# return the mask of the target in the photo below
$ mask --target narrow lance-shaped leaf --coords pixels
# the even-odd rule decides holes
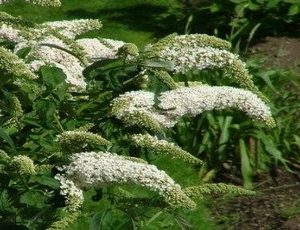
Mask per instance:
[[[250,160],[248,156],[247,149],[245,143],[243,139],[240,139],[239,142],[240,151],[241,159],[241,169],[244,183],[244,187],[247,189],[251,189],[252,187],[252,168],[250,164]]]

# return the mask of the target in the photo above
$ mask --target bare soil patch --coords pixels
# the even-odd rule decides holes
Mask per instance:
[[[230,199],[225,199],[221,198],[213,201],[211,204],[214,219],[222,230],[242,230],[271,230],[275,229],[290,230],[300,230],[300,172],[293,174],[287,172],[283,170],[280,170],[277,177],[275,178],[268,177],[256,184],[257,188],[258,194],[254,196],[246,196]]]
[[[264,61],[264,65],[271,68],[274,67],[282,69],[288,69],[300,74],[300,38],[276,37],[266,37],[263,41],[253,46],[250,50],[250,57],[256,57],[260,58]]]

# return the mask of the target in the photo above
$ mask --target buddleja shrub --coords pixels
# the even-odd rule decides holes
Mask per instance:
[[[193,168],[192,173],[197,175],[197,171],[205,159],[199,159],[173,142],[174,131],[173,127],[181,123],[181,119],[192,119],[205,111],[231,109],[240,110],[255,122],[259,122],[269,127],[274,127],[274,121],[267,105],[267,99],[262,95],[254,84],[243,62],[235,55],[230,52],[230,43],[212,36],[198,34],[190,35],[171,35],[147,46],[141,51],[133,44],[107,39],[97,38],[89,39],[85,38],[77,39],[78,35],[101,27],[99,20],[81,20],[50,22],[37,25],[1,12],[1,21],[0,36],[3,42],[0,48],[1,84],[1,150],[0,154],[1,178],[1,200],[0,207],[2,227],[11,228],[46,229],[86,228],[89,223],[76,223],[77,218],[83,221],[91,221],[91,228],[115,229],[146,228],[163,213],[167,216],[172,214],[178,219],[167,223],[162,221],[152,226],[158,228],[187,224],[180,218],[176,217],[179,212],[196,209],[197,201],[202,199],[206,195],[215,193],[250,194],[254,192],[232,185],[191,183],[183,187],[164,171],[164,167],[177,161],[184,162],[185,166],[177,169],[176,174],[186,175],[188,165]],[[194,72],[217,69],[223,71],[225,76],[231,79],[236,87],[224,86],[212,86],[199,81],[189,81],[189,75]],[[160,164],[159,168],[153,164],[160,158],[170,159],[167,164]]]

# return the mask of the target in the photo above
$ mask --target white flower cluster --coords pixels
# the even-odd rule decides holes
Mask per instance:
[[[100,21],[96,19],[79,19],[75,20],[64,20],[60,21],[46,22],[40,25],[43,27],[54,29],[58,31],[62,34],[68,37],[73,39],[78,35],[94,30],[99,30],[102,26],[102,25]]]
[[[71,47],[62,40],[54,36],[50,35],[42,38],[33,45],[33,41],[28,42],[31,44],[25,43],[21,43],[16,47],[15,52],[17,52],[20,48],[28,46],[33,47],[33,50],[28,54],[36,59],[28,65],[33,69],[39,70],[37,69],[45,64],[49,64],[59,68],[65,73],[66,77],[66,81],[70,86],[71,91],[83,91],[86,87],[86,83],[84,77],[82,73],[85,67],[79,59],[69,52],[65,50],[72,51]],[[111,59],[117,57],[117,51],[124,43],[124,42],[107,39],[80,39],[74,42],[81,48],[86,58],[90,59],[90,63],[92,63],[94,58],[97,59]]]
[[[211,47],[223,49],[230,49],[231,47],[231,43],[227,41],[214,36],[212,36],[205,34],[187,34],[183,35],[178,35],[173,37],[173,45],[176,45],[180,47],[187,46],[192,48],[201,47]]]
[[[157,97],[159,102],[156,108],[154,107],[155,103],[155,94],[151,92],[141,91],[136,91],[128,92],[114,99],[112,103],[112,114],[129,125],[139,124],[147,128],[149,121],[145,119],[141,123],[137,116],[131,116],[134,114],[145,114],[154,121],[164,127],[173,127],[179,118],[185,115],[195,116],[205,111],[216,110],[222,110],[228,108],[234,108],[242,111],[255,120],[265,123],[267,126],[272,127],[276,125],[268,106],[255,94],[250,91],[226,86],[213,86],[202,85],[198,86],[183,87],[173,90],[166,91]]]
[[[117,116],[121,118],[122,117],[129,113],[131,113],[137,111],[147,112],[151,110],[154,104],[154,100],[155,94],[151,92],[143,91],[130,91],[132,92],[127,92],[121,95],[117,98],[113,100],[112,104],[115,104],[122,107],[115,108],[117,109],[121,109],[118,112]]]
[[[193,34],[189,35],[170,35],[153,45],[148,47],[146,50],[146,56],[153,57],[158,57],[166,61],[170,61],[174,63],[174,72],[184,74],[190,71],[208,69],[223,69],[226,76],[236,82],[241,87],[252,91],[265,100],[266,99],[259,91],[252,81],[252,77],[248,71],[245,63],[240,60],[238,56],[227,50],[231,47],[230,43],[215,37],[201,34]]]
[[[132,136],[132,138],[136,145],[137,145],[141,147],[146,148],[155,153],[169,156],[173,159],[179,159],[186,162],[194,164],[198,164],[202,163],[202,161],[173,143],[165,140],[161,140],[156,137],[157,136],[152,136],[148,134],[137,134]]]
[[[152,45],[148,46],[146,50],[151,52],[151,55],[156,55],[163,49],[167,47],[174,47],[174,49],[180,49],[190,47],[188,48],[210,47],[222,49],[230,49],[231,47],[231,43],[225,40],[218,38],[214,36],[210,36],[205,34],[193,34],[183,35],[179,35],[175,34],[171,34],[161,39],[156,43]]]
[[[35,60],[27,64],[29,68],[32,72],[38,72],[41,67],[46,65],[46,62],[41,60]]]
[[[175,65],[174,70],[177,73],[185,73],[191,70],[199,70],[206,69],[221,68],[231,63],[239,57],[233,54],[226,50],[230,48],[232,44],[226,41],[213,36],[211,36],[204,34],[198,34],[180,35],[172,34],[162,39],[155,44],[150,46],[146,50],[150,56],[157,56],[165,60],[173,61]]]
[[[48,6],[57,7],[61,6],[61,1],[59,0],[23,0],[26,2],[38,5],[44,6]],[[0,4],[5,4],[3,3],[11,2],[11,0],[0,0]]]
[[[155,103],[155,94],[151,92],[143,91],[130,91],[132,92],[127,92],[114,99],[112,102],[112,114],[121,120],[130,125],[139,125],[149,127],[155,126],[155,122],[159,126],[170,127],[175,124],[173,120],[169,120],[167,116],[158,113],[154,107]]]
[[[83,194],[82,190],[75,185],[73,181],[67,179],[63,176],[59,174],[58,173],[55,177],[60,183],[60,194],[66,197],[66,204],[70,210],[76,210],[81,207],[82,204],[84,200]]]
[[[223,68],[224,66],[232,64],[238,57],[226,50],[222,50],[217,48],[207,47],[186,47],[182,48],[177,46],[168,46],[159,53],[159,57],[166,60],[174,62],[174,71],[177,73],[185,73],[191,70],[215,69],[219,68]]]
[[[76,187],[81,188],[100,188],[107,185],[120,184],[129,184],[138,185],[147,188],[152,191],[157,192],[169,204],[174,207],[180,207],[191,208],[195,207],[195,203],[186,196],[182,191],[180,185],[176,184],[164,171],[159,170],[156,166],[142,163],[134,162],[125,159],[121,156],[107,152],[84,152],[75,154],[71,158],[71,163],[64,167],[64,174],[62,175],[67,181],[69,180],[73,181]],[[62,188],[67,192],[66,187]]]
[[[71,50],[70,47],[57,37],[50,35],[35,41],[31,41],[19,43],[15,48],[14,52],[17,52],[21,49],[25,47],[32,47],[32,49],[28,55],[28,57],[33,57],[34,59],[29,65],[30,69],[38,71],[40,67],[46,64],[52,65],[62,70],[66,76],[66,81],[70,86],[71,91],[83,91],[86,87],[86,83],[82,74],[84,66],[79,59],[70,53],[64,50]]]
[[[87,54],[88,59],[92,60],[91,61],[95,60],[114,59],[118,58],[118,49],[122,47],[125,43],[122,41],[115,40],[109,39],[95,39],[97,38],[92,39],[84,38],[85,39],[80,39],[76,40],[77,44],[79,44],[84,50]]]
[[[165,111],[164,113],[173,119],[176,119],[185,115],[195,116],[205,111],[216,110],[220,110],[228,108],[232,108],[240,110],[244,112],[253,119],[260,121],[271,127],[275,125],[272,115],[268,106],[255,94],[249,91],[232,87],[224,86],[204,86],[185,87],[165,92],[160,95],[158,99],[160,101],[158,107]]]
[[[28,66],[31,71],[38,72],[40,68],[45,65],[51,65],[61,69],[66,76],[66,81],[70,87],[70,91],[84,91],[87,85],[84,78],[83,73],[84,68],[98,59],[114,59],[118,57],[118,50],[126,44],[124,42],[110,39],[81,39],[75,40],[75,36],[93,30],[99,29],[103,26],[99,20],[89,19],[85,19],[66,21],[58,21],[48,22],[38,25],[32,26],[28,26],[25,22],[19,26],[18,22],[23,20],[5,14],[1,16],[17,23],[6,24],[0,21],[0,39],[12,41],[16,43],[14,53],[18,52],[25,48],[31,48],[30,52],[25,57]]]
[[[0,39],[8,40],[8,41],[16,43],[20,42],[24,40],[20,34],[18,30],[9,25],[5,24],[1,24],[0,31]]]
[[[82,74],[84,67],[81,63],[78,58],[71,54],[63,50],[55,48],[50,47],[46,45],[42,45],[32,54],[37,58],[39,58],[47,63],[52,64],[57,67],[62,69],[66,76],[66,80],[71,86],[71,88],[76,88],[83,91],[86,87],[86,83]],[[70,50],[70,49],[64,42],[53,36],[49,36],[39,41],[39,45],[44,44],[56,45],[65,49]]]

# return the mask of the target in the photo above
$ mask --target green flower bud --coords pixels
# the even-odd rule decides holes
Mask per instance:
[[[139,50],[135,44],[129,43],[127,43],[121,47],[118,51],[119,55],[128,56],[138,56],[139,54]]]
[[[30,175],[34,175],[36,174],[34,162],[27,156],[23,155],[19,155],[14,157],[13,157],[11,161],[10,168],[10,169],[19,174],[22,176],[25,175],[25,176]]]
[[[188,187],[182,190],[191,198],[203,198],[203,196],[213,194],[223,194],[242,195],[252,195],[256,194],[254,191],[248,190],[238,186],[221,183],[213,184],[215,183],[209,184],[205,184],[197,186]]]

